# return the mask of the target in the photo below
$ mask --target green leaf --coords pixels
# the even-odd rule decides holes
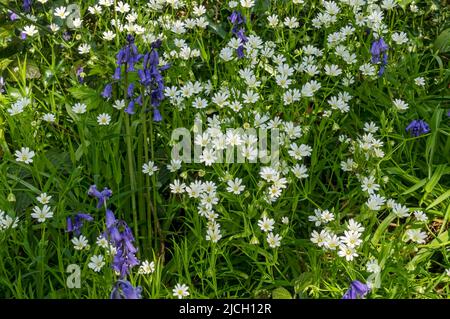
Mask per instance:
[[[449,28],[445,30],[435,39],[434,46],[435,50],[437,50],[441,53],[445,53],[450,51],[450,28]]]
[[[288,290],[283,287],[278,287],[272,291],[272,298],[275,299],[292,299],[292,296]]]
[[[85,86],[82,86],[78,87],[73,87],[68,89],[72,96],[86,104],[90,110],[97,108],[97,106],[103,102],[99,92],[95,90]]]

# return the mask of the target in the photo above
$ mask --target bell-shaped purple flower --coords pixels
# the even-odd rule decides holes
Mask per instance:
[[[370,288],[365,284],[357,280],[356,280],[351,283],[349,288],[343,296],[342,299],[363,299],[370,290]]]
[[[141,295],[142,289],[139,285],[137,288],[133,287],[131,283],[125,280],[118,280],[114,286],[112,291],[111,294],[110,299],[141,299],[142,297]]]
[[[73,232],[75,236],[79,236],[81,232],[81,229],[83,225],[83,220],[89,221],[93,221],[93,217],[91,215],[83,213],[78,213],[73,219],[70,217],[67,218],[67,232]]]
[[[410,131],[408,132],[413,136],[417,137],[424,134],[429,133],[431,130],[428,124],[423,120],[419,119],[420,120],[414,120],[406,127],[406,131]]]
[[[97,185],[93,185],[89,187],[88,195],[96,197],[98,200],[97,208],[101,208],[104,205],[106,205],[106,201],[112,196],[112,191],[109,189],[105,187],[103,191],[99,192],[96,186]]]
[[[110,83],[108,83],[105,87],[102,93],[101,94],[103,98],[110,99],[112,95],[112,84]]]
[[[32,1],[30,0],[23,0],[23,6],[22,6],[24,11],[26,12],[30,12],[31,11]]]

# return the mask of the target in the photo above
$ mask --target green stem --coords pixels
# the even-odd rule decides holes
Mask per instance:
[[[127,152],[128,166],[130,182],[131,190],[132,216],[133,214],[133,225],[135,238],[138,238],[138,225],[137,212],[136,197],[135,199],[136,191],[136,183],[134,167],[133,159],[132,146],[132,141],[130,123],[130,117],[125,117],[126,140]]]

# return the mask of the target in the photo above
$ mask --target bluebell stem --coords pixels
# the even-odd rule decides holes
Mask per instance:
[[[81,232],[81,229],[83,225],[83,220],[90,221],[94,220],[93,219],[92,215],[82,213],[78,213],[73,219],[70,217],[67,218],[67,232],[73,232],[75,236],[79,236]]]
[[[363,299],[370,290],[370,288],[365,284],[357,280],[356,280],[351,283],[349,288],[343,296],[342,299]]]
[[[88,195],[96,197],[98,200],[97,208],[101,208],[104,205],[106,205],[106,201],[112,196],[112,191],[109,189],[105,187],[103,191],[99,192],[96,186],[97,185],[91,185],[88,191]]]
[[[410,131],[408,132],[413,136],[417,137],[424,134],[429,133],[431,130],[428,124],[423,120],[419,120],[414,120],[406,127],[406,131]]]
[[[110,299],[140,299],[143,297],[141,296],[142,288],[140,287],[133,287],[131,283],[125,280],[118,280],[114,286],[110,296]]]

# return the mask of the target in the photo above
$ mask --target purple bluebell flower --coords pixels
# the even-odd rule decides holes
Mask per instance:
[[[9,17],[11,21],[19,20],[20,18],[15,12],[9,11],[9,15],[10,13]]]
[[[431,130],[428,124],[423,120],[419,120],[414,120],[406,127],[406,131],[410,131],[408,132],[413,136],[417,137],[424,134],[429,133]]]
[[[142,297],[141,295],[142,289],[140,286],[136,287],[137,288],[133,287],[131,283],[125,280],[118,280],[114,286],[110,296],[110,299],[141,299]]]
[[[23,6],[22,6],[24,11],[26,12],[30,12],[31,11],[32,1],[30,0],[23,0]]]
[[[20,34],[20,38],[23,40],[24,40],[28,37],[27,36],[25,32],[21,32]]]
[[[85,77],[84,68],[81,66],[79,66],[76,71],[76,75],[79,82],[80,83],[82,84],[84,81],[84,75]]]
[[[136,112],[134,111],[135,105],[135,100],[131,100],[128,105],[126,109],[125,110],[126,113],[130,115],[134,114]]]
[[[108,83],[105,87],[102,93],[101,94],[103,98],[110,99],[112,95],[112,84],[110,83]]]
[[[100,192],[97,188],[96,185],[91,185],[88,191],[88,195],[93,196],[95,196],[98,200],[97,208],[101,208],[104,205],[106,205],[106,201],[112,196],[112,191],[109,189],[105,187],[103,191]]]
[[[244,46],[245,44],[248,40],[246,36],[245,35],[245,29],[241,27],[240,26],[240,25],[245,23],[245,19],[239,11],[233,11],[233,12],[228,18],[233,25],[232,33],[239,39],[241,40],[241,44],[239,46],[236,50],[236,51],[238,58],[242,58],[245,56],[244,53]]]
[[[349,288],[343,296],[342,299],[363,299],[370,290],[370,288],[365,284],[357,280],[353,280],[355,281],[352,281]]]
[[[131,35],[127,35],[127,40],[128,44],[120,50],[116,56],[117,61],[116,62],[119,67],[122,65],[127,65],[127,69],[126,72],[130,72],[135,71],[134,66],[142,57],[141,53],[140,55],[134,42],[135,38]]]
[[[387,52],[389,48],[387,44],[385,43],[384,39],[380,37],[379,39],[372,42],[371,50],[370,51],[372,56],[371,61],[374,65],[381,62],[381,65],[378,74],[380,76],[384,73],[387,62],[388,56]],[[382,56],[382,60],[381,61],[381,56]]]
[[[150,91],[151,103],[154,108],[158,107],[164,98],[164,78],[161,73],[163,71],[169,68],[170,65],[159,66],[159,55],[157,50],[162,44],[161,40],[156,40],[151,46],[152,50],[144,55],[143,64],[143,69],[138,71],[138,75],[140,79],[140,83],[146,88],[147,92]],[[160,119],[162,115],[158,114],[160,115],[155,118]],[[142,104],[142,101],[135,101],[139,103]],[[142,99],[142,96],[139,97]]]
[[[450,116],[450,110],[448,110],[447,115],[449,118]]]
[[[117,67],[116,67],[113,77],[114,80],[120,80],[121,78],[121,67],[119,66]]]
[[[104,234],[104,237],[109,239],[116,249],[116,253],[113,260],[112,268],[119,273],[121,278],[125,278],[133,266],[139,265],[139,261],[136,257],[137,248],[134,247],[134,237],[131,230],[125,221],[116,219],[113,212],[107,208],[106,215],[106,230]]]
[[[83,225],[83,220],[89,221],[93,221],[93,217],[91,215],[83,213],[78,213],[73,219],[70,217],[67,218],[67,232],[73,232],[75,236],[79,236],[81,232],[81,229]]]
[[[127,89],[127,94],[128,98],[132,98],[134,94],[135,85],[134,83],[130,83]]]
[[[156,107],[154,107],[153,112],[153,120],[156,122],[158,122],[162,121],[162,116],[158,108]]]
[[[245,17],[238,11],[233,11],[231,15],[228,18],[233,25],[239,25],[246,22]]]

